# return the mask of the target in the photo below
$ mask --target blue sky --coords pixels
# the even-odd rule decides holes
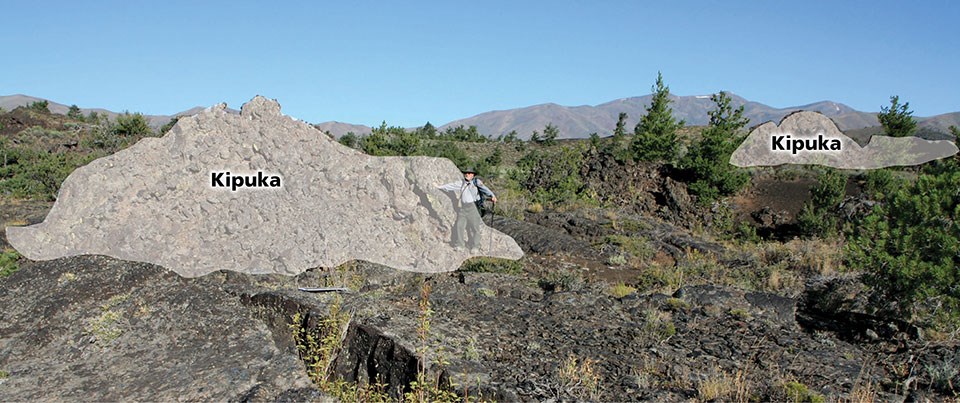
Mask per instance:
[[[226,102],[235,109],[258,93],[280,101],[286,114],[314,123],[331,120],[373,125],[385,120],[391,125],[418,126],[428,120],[437,125],[491,110],[515,108],[550,102],[566,105],[593,105],[620,98],[648,94],[659,70],[675,95],[702,95],[726,89],[746,98],[780,108],[831,99],[865,111],[877,111],[894,94],[909,102],[918,117],[960,110],[960,1],[739,2],[541,1],[338,2],[194,1],[75,1],[4,1],[0,35],[4,40],[0,79],[0,96],[20,93],[76,105],[168,115],[191,107]]]

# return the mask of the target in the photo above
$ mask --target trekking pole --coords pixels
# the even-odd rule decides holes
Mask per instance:
[[[493,207],[491,210],[490,229],[490,233],[488,233],[489,243],[488,253],[492,252],[492,243],[493,233],[492,233],[495,216],[496,206],[496,202],[491,202],[493,203]]]

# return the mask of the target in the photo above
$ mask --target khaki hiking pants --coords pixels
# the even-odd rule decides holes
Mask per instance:
[[[474,203],[467,203],[460,207],[454,227],[454,232],[452,238],[452,242],[455,247],[464,247],[465,237],[467,242],[466,246],[472,249],[479,248],[481,235],[480,232],[482,220],[478,211]]]

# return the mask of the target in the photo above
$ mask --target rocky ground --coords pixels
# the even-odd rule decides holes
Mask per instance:
[[[865,315],[859,284],[854,276],[813,276],[792,295],[689,282],[674,289],[641,290],[617,297],[610,289],[609,272],[627,279],[641,274],[632,268],[612,268],[605,262],[617,253],[591,241],[615,234],[634,233],[648,238],[665,261],[682,260],[691,249],[717,255],[721,267],[751,266],[749,261],[733,258],[723,245],[651,219],[586,211],[541,213],[522,222],[497,217],[491,224],[514,237],[527,253],[521,271],[461,272],[424,276],[360,262],[335,269],[314,269],[295,277],[249,275],[224,272],[187,280],[161,267],[97,256],[83,256],[43,262],[22,261],[20,270],[0,281],[0,400],[183,400],[298,401],[324,398],[310,380],[293,340],[293,328],[313,326],[328,313],[335,295],[298,292],[297,286],[343,285],[354,291],[342,295],[342,306],[352,316],[332,373],[349,381],[381,380],[395,399],[416,379],[419,346],[426,345],[429,379],[438,379],[462,395],[502,401],[589,400],[784,400],[822,397],[846,400],[942,399],[954,396],[960,354],[954,343],[924,341],[922,333],[908,324]],[[430,330],[425,342],[417,334],[422,284],[430,284]],[[42,216],[42,205],[7,206],[4,219],[31,222]],[[298,311],[305,320],[293,322]],[[550,276],[561,270],[567,277]]]

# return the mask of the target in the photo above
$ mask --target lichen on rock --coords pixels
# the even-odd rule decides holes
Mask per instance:
[[[189,278],[220,270],[256,273],[298,274],[311,267],[332,267],[351,260],[364,260],[407,271],[436,272],[452,271],[473,254],[449,246],[450,232],[456,218],[452,201],[432,184],[449,182],[461,175],[453,163],[446,159],[423,157],[373,157],[343,146],[308,124],[282,114],[278,102],[258,96],[243,106],[239,115],[227,112],[225,103],[214,106],[194,116],[182,118],[163,138],[146,138],[131,147],[77,169],[63,183],[57,201],[43,223],[27,227],[8,227],[7,234],[10,244],[31,260],[46,260],[75,255],[97,254],[161,265]],[[512,238],[484,225],[478,255],[518,259],[523,253]],[[217,172],[244,178],[266,175],[281,178],[281,186],[220,187]]]

